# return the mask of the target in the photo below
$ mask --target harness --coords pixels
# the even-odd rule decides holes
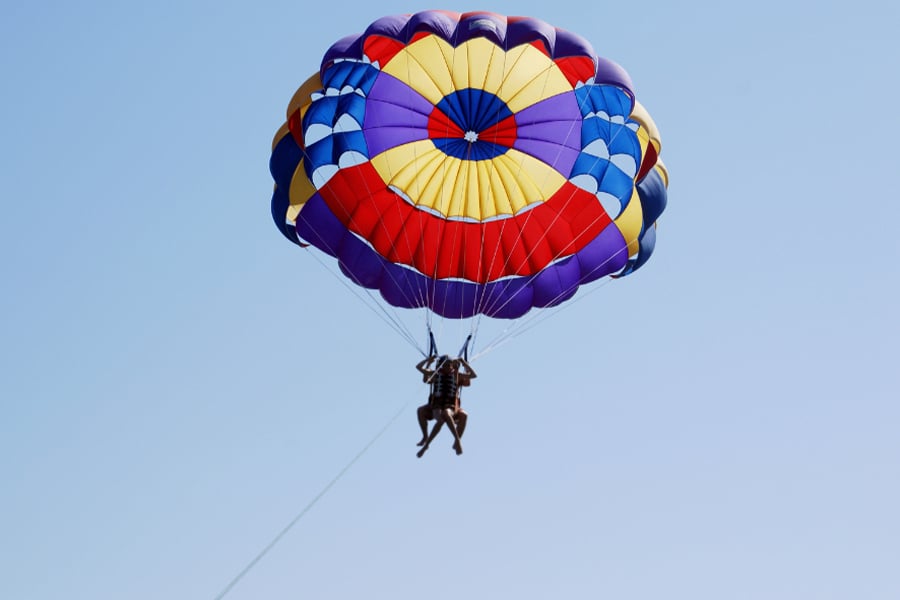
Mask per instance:
[[[437,371],[432,382],[432,402],[435,407],[444,408],[454,408],[456,403],[457,396],[459,389],[457,373],[445,374]]]

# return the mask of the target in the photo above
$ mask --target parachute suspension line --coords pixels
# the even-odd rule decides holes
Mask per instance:
[[[546,320],[579,302],[598,291],[610,283],[611,279],[607,278],[591,286],[588,290],[583,292],[573,299],[560,305],[554,303],[566,295],[569,290],[562,290],[556,297],[551,300],[550,306],[539,311],[534,311],[524,317],[514,321],[485,346],[486,347],[474,356],[473,360],[478,358],[530,330]],[[614,255],[596,267],[593,272],[603,267]],[[621,251],[627,251],[627,247]]]
[[[398,309],[386,302],[380,301],[375,295],[372,289],[365,286],[355,278],[351,278],[356,284],[365,289],[371,303],[365,301],[356,288],[348,285],[345,279],[337,276],[332,269],[326,267],[328,271],[338,278],[341,282],[366,304],[398,333],[412,346],[421,352],[421,347],[416,343],[415,338],[399,316]],[[319,242],[327,247],[329,253],[340,262],[339,253],[320,237]],[[333,125],[336,132],[344,132],[343,124],[338,122]],[[384,271],[396,285],[396,279],[390,271]],[[368,182],[365,179],[366,191],[370,196],[372,191],[368,186]],[[354,224],[355,216],[351,214],[350,225]],[[357,235],[348,227],[348,235]],[[305,218],[302,210],[297,218]],[[398,290],[403,288],[397,285]],[[314,257],[316,253],[310,252]],[[317,261],[321,263],[317,256]]]
[[[416,336],[413,336],[408,327],[404,322],[397,307],[376,297],[371,289],[364,286],[359,282],[354,281],[366,289],[373,305],[386,315],[389,320],[407,341],[421,353],[421,347],[414,341]],[[403,291],[405,302],[411,306],[420,306],[425,305],[423,298],[411,298]],[[384,274],[395,284],[395,289],[404,290],[390,270],[385,270]],[[368,196],[372,196],[372,190],[369,186],[368,180],[362,179]],[[386,233],[387,229],[383,220],[379,220],[379,224]],[[353,225],[356,218],[355,214],[350,216],[350,224]],[[334,124],[336,131],[342,126],[339,122]],[[407,232],[406,237],[407,246],[411,246]],[[337,253],[332,250],[332,254],[337,257]],[[398,204],[397,211],[401,210]],[[351,231],[350,235],[356,235]]]
[[[471,359],[473,361],[478,359],[534,328],[551,318],[570,308],[574,305],[595,293],[610,283],[611,279],[605,279],[568,302],[535,312],[517,321],[492,340]]]
[[[227,585],[213,600],[222,600],[235,586],[309,511],[355,464],[383,435],[397,420],[406,410],[412,400],[408,400],[375,435],[338,473],[318,494],[299,511],[296,515]]]
[[[407,326],[394,315],[387,311],[382,302],[380,302],[373,296],[374,292],[367,288],[361,288],[366,291],[366,295],[360,293],[360,287],[349,284],[347,278],[340,276],[331,269],[316,253],[311,251],[308,247],[303,248],[329,273],[364,304],[368,308],[412,346],[420,352],[422,352],[422,348],[415,340],[415,338]]]

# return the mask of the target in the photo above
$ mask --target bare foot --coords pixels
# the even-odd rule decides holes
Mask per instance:
[[[420,458],[422,457],[427,450],[428,448],[428,446],[423,446],[417,453],[417,457]]]
[[[424,446],[427,440],[427,437],[423,437],[416,445],[419,446]]]
[[[453,448],[455,451],[457,455],[461,455],[463,452],[461,445],[459,442],[455,442],[457,443],[454,443]]]

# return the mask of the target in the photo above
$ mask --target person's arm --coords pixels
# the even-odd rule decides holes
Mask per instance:
[[[476,378],[477,376],[476,372],[472,368],[470,364],[463,358],[458,358],[459,362],[461,366],[465,368],[465,372],[458,372],[458,381],[461,386],[466,386],[470,385],[472,379]]]
[[[431,377],[434,373],[434,371],[426,367],[435,360],[435,356],[429,356],[424,359],[417,364],[416,368],[423,376],[423,381],[428,383]]]

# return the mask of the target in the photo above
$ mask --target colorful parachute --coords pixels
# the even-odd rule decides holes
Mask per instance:
[[[389,304],[399,307],[424,307],[448,319],[480,315],[516,319],[534,307],[555,306],[572,297],[580,285],[605,277],[627,275],[642,266],[654,249],[656,221],[666,205],[667,172],[659,159],[660,138],[652,118],[635,99],[629,75],[615,63],[597,56],[586,40],[535,19],[480,12],[460,14],[440,10],[378,19],[364,33],[341,39],[326,52],[319,71],[302,85],[289,104],[286,121],[274,138],[270,167],[275,183],[271,214],[282,233],[297,245],[311,245],[337,258],[342,272],[356,284],[378,291]]]

